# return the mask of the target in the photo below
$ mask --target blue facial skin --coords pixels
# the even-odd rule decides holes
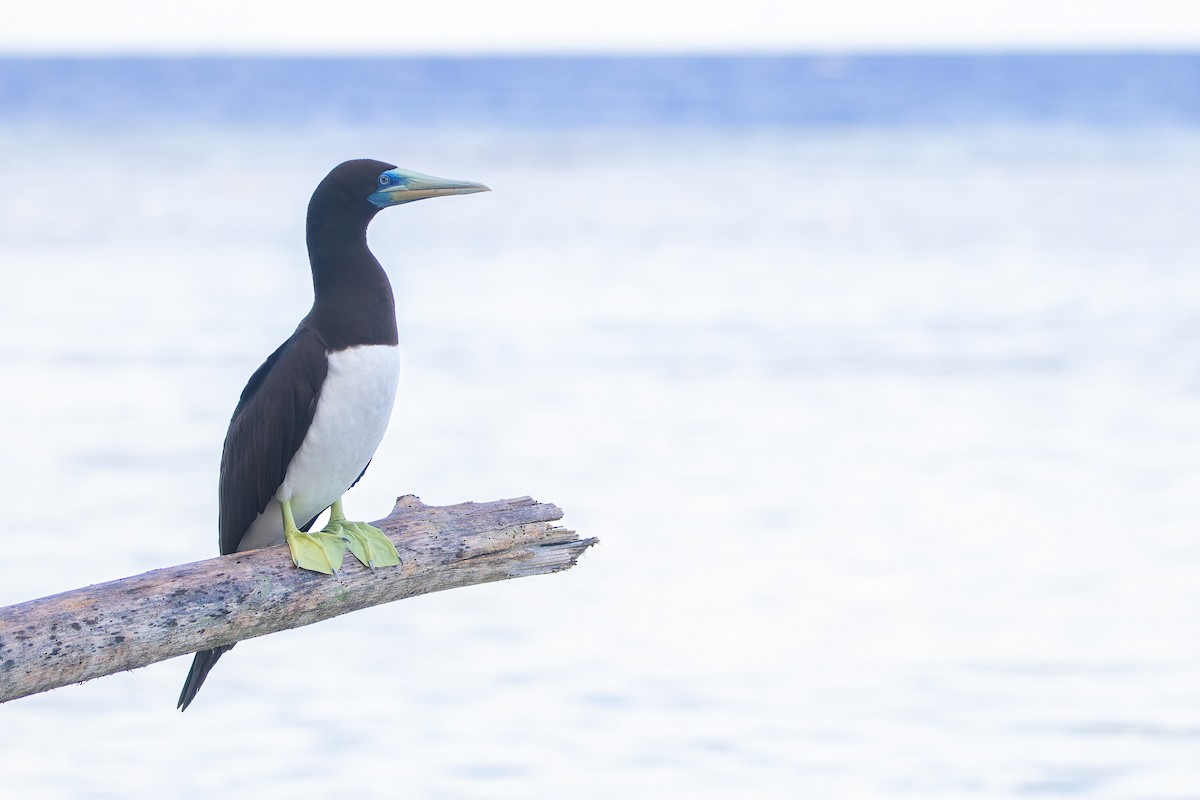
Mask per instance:
[[[377,179],[377,190],[366,198],[372,203],[381,208],[433,197],[489,191],[488,187],[480,183],[440,178],[401,168],[394,168],[381,173]]]

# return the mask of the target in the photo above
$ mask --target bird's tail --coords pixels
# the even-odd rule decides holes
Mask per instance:
[[[192,701],[204,682],[211,669],[223,654],[233,648],[234,644],[213,649],[198,651],[195,655],[188,675],[176,706],[180,711],[184,711]]]

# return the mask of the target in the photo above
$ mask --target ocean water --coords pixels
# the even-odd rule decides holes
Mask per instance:
[[[425,596],[245,643],[222,661],[187,714],[175,711],[185,657],[0,706],[0,776],[12,797],[757,798],[1200,797],[1200,268],[1200,56],[1080,56],[342,60],[256,59],[0,60],[0,375],[0,479],[8,488],[0,603],[11,603],[216,553],[216,471],[226,423],[246,378],[306,312],[311,298],[302,231],[307,195],[328,169],[345,158],[371,156],[430,173],[486,181],[494,193],[388,209],[372,223],[371,242],[395,286],[405,365],[390,433],[346,508],[376,519],[404,492],[436,505],[526,495],[561,505],[567,525],[602,540],[569,572]]]

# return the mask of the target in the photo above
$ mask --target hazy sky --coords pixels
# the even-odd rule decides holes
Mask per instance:
[[[387,53],[568,51],[722,51],[824,49],[1119,47],[1174,48],[1200,46],[1200,4],[1193,0],[799,0],[598,0],[586,3],[551,0],[212,0],[201,3],[175,3],[168,0],[64,0],[35,3],[10,1],[0,24],[0,52],[308,52]]]

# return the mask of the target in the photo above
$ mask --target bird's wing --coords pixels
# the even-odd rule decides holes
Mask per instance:
[[[252,522],[266,507],[283,481],[287,467],[303,440],[313,419],[320,391],[327,372],[326,346],[317,333],[302,326],[267,359],[250,378],[231,419],[222,454],[219,483],[219,542],[222,555],[234,552]]]

